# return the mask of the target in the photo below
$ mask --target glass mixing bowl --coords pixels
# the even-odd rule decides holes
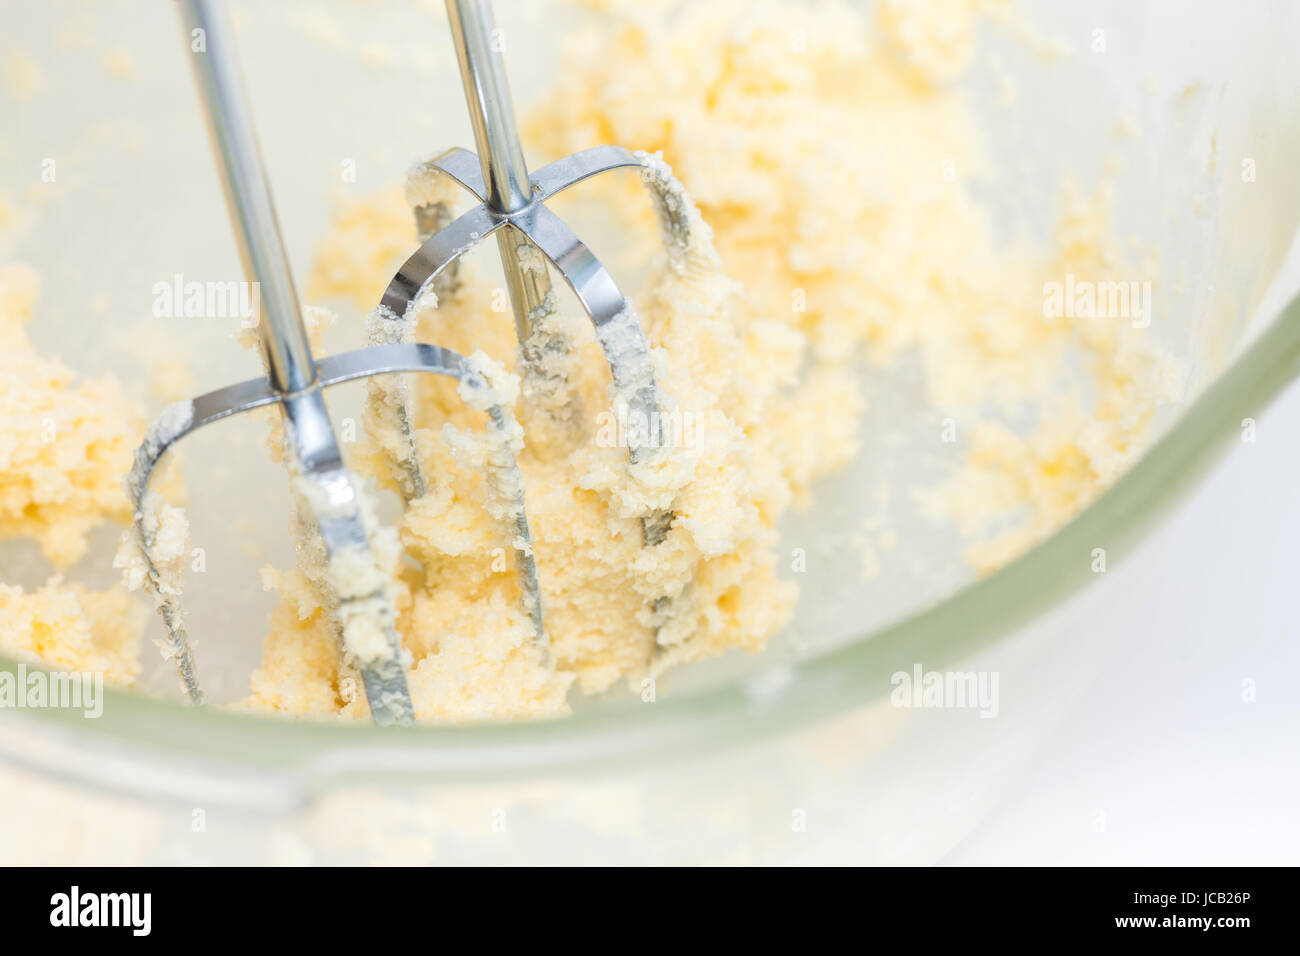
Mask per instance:
[[[978,110],[1007,77],[1019,91],[1014,110],[982,110],[994,163],[981,189],[994,213],[1013,194],[1044,231],[1051,223],[1050,187],[1066,172],[1096,170],[1114,146],[1116,117],[1132,116],[1143,133],[1127,143],[1116,183],[1117,230],[1160,254],[1159,337],[1189,363],[1188,398],[1167,410],[1156,440],[1117,483],[1061,530],[998,572],[977,581],[958,559],[963,542],[928,525],[905,500],[890,506],[901,549],[875,582],[864,584],[844,531],[866,516],[865,488],[887,463],[896,482],[918,479],[934,447],[873,442],[884,431],[919,434],[934,422],[915,369],[872,370],[864,452],[853,466],[819,484],[812,509],[787,519],[787,539],[813,543],[794,625],[760,655],[733,654],[664,678],[651,704],[623,691],[578,703],[569,717],[525,723],[399,729],[265,718],[183,704],[163,663],[149,664],[146,694],[108,691],[100,719],[58,710],[7,712],[0,721],[0,833],[13,861],[673,861],[934,861],[967,832],[1086,685],[1124,622],[1117,576],[1093,573],[1092,550],[1104,547],[1112,570],[1296,372],[1300,346],[1292,240],[1300,209],[1300,187],[1289,174],[1300,146],[1299,83],[1286,55],[1300,38],[1300,9],[1283,3],[1036,2],[1023,15],[1072,53],[1047,60],[991,29],[964,84]],[[149,292],[161,276],[234,277],[239,267],[176,23],[144,1],[85,4],[5,5],[5,56],[21,49],[45,67],[41,97],[0,103],[10,138],[0,151],[0,185],[38,210],[6,239],[0,254],[38,266],[46,278],[31,337],[86,374],[114,371],[155,411],[144,384],[152,364],[174,355],[190,360],[199,392],[250,376],[253,363],[223,327],[152,319]],[[358,194],[398,182],[411,159],[471,139],[439,3],[236,3],[242,56],[284,227],[300,278],[328,218],[330,189]],[[201,669],[217,701],[237,700],[257,654],[271,600],[257,588],[257,566],[289,558],[284,477],[260,453],[262,430],[256,422],[210,428],[186,444],[184,469],[195,538],[206,546],[209,570],[189,587]],[[1002,696],[998,715],[891,707],[891,675],[917,666],[997,672]],[[531,46],[508,51],[518,107],[562,66],[556,53],[577,12],[502,0],[497,19],[526,26]],[[0,548],[0,580],[34,587],[50,574],[34,547],[11,542]],[[107,528],[72,577],[103,587],[116,532]],[[344,308],[327,350],[355,347],[358,315]],[[42,194],[37,172],[46,157],[58,157],[61,185]],[[105,54],[135,63],[130,83],[105,79]],[[337,187],[345,160],[357,181]],[[353,394],[335,414],[359,407]]]

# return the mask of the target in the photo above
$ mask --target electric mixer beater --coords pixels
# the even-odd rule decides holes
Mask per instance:
[[[495,233],[515,321],[526,395],[548,391],[547,356],[570,346],[548,321],[556,306],[548,268],[561,274],[589,317],[610,369],[613,395],[630,417],[647,424],[629,444],[629,468],[660,455],[661,403],[647,341],[632,304],[583,241],[544,204],[554,194],[604,171],[637,167],[656,205],[670,267],[684,270],[691,212],[668,168],[655,157],[608,145],[578,152],[529,174],[520,144],[496,29],[488,0],[448,0],[447,9],[479,155],[457,148],[430,161],[429,168],[454,179],[482,202],[453,221],[443,208],[416,211],[423,242],[392,279],[370,324],[371,346],[319,359],[312,354],[234,58],[230,29],[216,0],[186,0],[182,3],[201,92],[246,273],[261,291],[259,332],[268,374],[167,407],[139,449],[127,485],[134,504],[134,530],[152,593],[167,630],[166,645],[192,701],[204,702],[175,583],[155,559],[161,497],[148,486],[162,456],[181,438],[204,425],[253,408],[279,405],[297,516],[305,535],[321,551],[323,571],[313,581],[335,621],[342,655],[360,671],[371,716],[379,724],[405,724],[414,719],[390,584],[376,562],[372,541],[374,530],[358,480],[345,465],[322,392],[343,381],[425,371],[457,379],[463,395],[487,413],[490,432],[500,439],[486,478],[503,501],[525,611],[532,623],[537,655],[549,664],[549,644],[520,475],[509,436],[519,428],[507,403],[500,401],[473,362],[448,349],[414,341],[418,301],[449,278],[458,259],[480,241]],[[399,385],[380,390],[391,399],[378,407],[403,439],[388,459],[397,485],[408,503],[426,493],[431,483],[417,457],[409,392]],[[644,547],[662,544],[672,524],[672,513],[657,509],[640,516]],[[651,604],[656,621],[669,614],[672,599],[666,594]]]

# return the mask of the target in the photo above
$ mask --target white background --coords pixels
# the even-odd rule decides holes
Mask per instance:
[[[1300,647],[1296,640],[1300,587],[1300,388],[1292,387],[1259,418],[1256,443],[1237,445],[1207,479],[1139,549],[1106,577],[1112,600],[1123,602],[1127,617],[1114,654],[1094,686],[1009,787],[1007,797],[945,860],[953,864],[1300,864]],[[1254,703],[1244,700],[1244,681],[1254,681]]]

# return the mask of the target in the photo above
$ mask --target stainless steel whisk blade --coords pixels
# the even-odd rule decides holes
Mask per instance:
[[[178,440],[205,425],[261,406],[278,405],[285,419],[285,456],[294,477],[295,504],[321,539],[328,567],[346,558],[349,574],[320,581],[345,647],[344,631],[359,619],[382,633],[382,646],[367,645],[368,657],[356,656],[373,719],[380,724],[409,724],[414,718],[390,594],[372,584],[379,578],[357,480],[345,466],[324,400],[323,389],[342,382],[396,372],[430,372],[486,388],[481,376],[456,352],[426,344],[396,344],[356,350],[316,361],[312,354],[235,61],[229,26],[214,0],[185,0],[181,6],[191,35],[204,37],[193,53],[197,80],[201,91],[246,274],[259,284],[262,308],[259,329],[268,376],[220,389],[168,408],[139,449],[127,483],[134,507],[134,529],[145,561],[147,577],[168,633],[168,646],[190,699],[201,704],[203,698],[179,600],[156,563],[148,488],[159,461]],[[519,568],[524,587],[536,590],[536,570],[530,550],[522,497],[516,503]],[[488,406],[490,428],[506,428],[509,410]]]
[[[497,32],[489,0],[447,0],[446,4],[478,154],[457,147],[430,161],[435,169],[457,181],[481,202],[431,235],[401,267],[382,297],[380,308],[399,322],[414,323],[412,304],[477,243],[495,233],[512,307],[526,375],[537,373],[531,362],[539,348],[534,338],[539,322],[555,309],[546,269],[529,269],[522,261],[522,251],[531,244],[566,281],[594,326],[616,388],[629,394],[628,413],[649,424],[643,444],[630,444],[629,456],[634,465],[660,447],[661,400],[655,381],[649,346],[633,305],[587,245],[544,203],[557,193],[601,173],[622,168],[655,171],[654,158],[616,146],[601,146],[574,153],[529,175],[519,138]],[[690,235],[686,209],[658,202],[663,230],[684,248]],[[671,525],[672,513],[657,511],[642,516],[643,542],[650,548],[662,543]],[[398,425],[409,432],[410,409],[397,409]],[[407,480],[422,486],[414,456],[405,465],[417,474]],[[654,175],[645,178],[653,191],[661,185]]]
[[[233,55],[229,30],[215,0],[182,0],[187,27],[204,35],[206,49],[194,51],[195,68],[246,273],[260,284],[262,313],[259,329],[268,376],[217,390],[168,408],[139,450],[127,485],[135,507],[135,529],[154,596],[168,633],[168,645],[191,700],[204,702],[179,602],[156,563],[148,487],[159,461],[178,440],[204,425],[258,407],[278,405],[284,415],[287,463],[294,478],[296,507],[319,536],[329,566],[346,556],[351,574],[317,581],[337,624],[343,649],[349,622],[363,617],[382,629],[383,646],[363,659],[356,655],[372,716],[380,724],[405,724],[414,718],[390,594],[364,583],[378,580],[367,517],[357,481],[343,462],[322,391],[342,382],[394,373],[429,372],[486,389],[481,374],[460,354],[414,340],[417,301],[476,243],[495,233],[511,301],[526,375],[539,374],[535,362],[542,348],[567,348],[564,341],[537,342],[556,305],[546,269],[524,263],[530,245],[565,279],[594,326],[616,389],[628,397],[628,412],[651,424],[663,421],[649,345],[632,304],[589,248],[545,203],[554,194],[608,170],[639,167],[655,201],[670,259],[690,242],[688,210],[666,198],[671,177],[653,156],[604,145],[568,156],[528,175],[488,0],[448,0],[446,5],[479,155],[457,148],[432,160],[433,167],[462,185],[481,202],[428,237],[399,270],[383,295],[369,347],[316,360],[312,354]],[[540,589],[517,464],[513,460],[513,539],[523,601],[541,660],[551,663]],[[402,432],[407,451],[393,466],[396,482],[409,502],[431,486],[418,460],[409,395],[399,388],[400,400],[380,409]],[[652,548],[664,542],[674,516],[654,510],[641,517],[643,543]],[[629,464],[641,463],[661,446],[657,425],[652,424],[643,444],[629,444]],[[511,409],[488,404],[489,428],[504,432],[512,419]],[[651,604],[656,621],[671,612],[671,598],[664,594]]]

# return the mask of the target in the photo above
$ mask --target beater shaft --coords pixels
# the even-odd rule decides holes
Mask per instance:
[[[446,4],[470,118],[486,188],[485,202],[492,211],[506,217],[529,207],[534,197],[516,124],[513,103],[502,58],[503,36],[497,29],[490,4],[481,0],[448,0]],[[551,284],[544,270],[528,270],[520,263],[519,244],[529,241],[518,229],[506,228],[497,233],[497,241],[520,344],[528,343],[533,331],[533,313],[544,304]]]
[[[356,480],[344,464],[325,404],[255,135],[251,114],[241,87],[229,26],[218,5],[208,0],[186,0],[181,5],[191,33],[192,57],[222,175],[223,185],[246,274],[258,283],[261,307],[259,331],[272,387],[279,394],[286,427],[286,453],[296,478],[294,490],[298,508],[312,514],[330,562],[347,557],[359,570],[356,579],[324,581],[342,634],[350,621],[365,615],[382,632],[385,649],[366,660],[358,660],[373,716],[379,723],[408,723],[414,715],[402,665],[402,651],[395,629],[395,612],[387,595],[363,583],[376,575],[359,572],[375,565]]]

